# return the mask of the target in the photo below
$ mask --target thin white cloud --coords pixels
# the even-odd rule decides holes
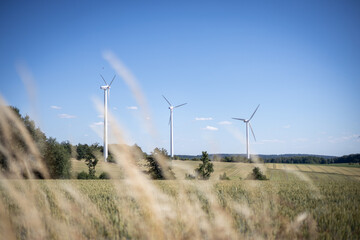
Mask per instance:
[[[113,107],[114,110],[117,110],[117,107]]]
[[[349,140],[359,140],[360,136],[355,134],[352,135],[344,136],[343,135],[342,140],[346,141]]]
[[[59,118],[68,119],[76,118],[76,116],[67,114],[59,114],[59,116],[58,114]]]
[[[54,105],[50,106],[50,108],[58,110],[63,108],[62,107]]]
[[[100,118],[104,118],[104,115],[100,114],[96,117]]]
[[[348,141],[355,141],[359,142],[360,140],[360,135],[355,134],[351,134],[353,135],[349,135],[340,137],[334,137],[332,136],[328,137],[328,142],[332,143],[336,143]]]
[[[132,110],[138,110],[138,107],[136,106],[128,106],[127,109]]]
[[[222,121],[217,124],[221,125],[229,125],[233,124],[229,121]]]
[[[198,121],[207,121],[212,120],[212,117],[206,117],[208,118],[204,117],[196,117],[195,120]]]
[[[292,126],[288,124],[288,125],[283,126],[283,128],[288,129]]]
[[[218,128],[211,126],[206,126],[206,127],[202,129],[212,131],[217,131],[218,129]]]

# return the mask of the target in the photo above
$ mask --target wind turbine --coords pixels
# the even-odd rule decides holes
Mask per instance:
[[[249,119],[234,118],[232,119],[239,120],[240,120],[244,122],[245,124],[246,122],[246,135],[247,151],[247,159],[250,159],[249,140],[249,126],[250,128],[252,133],[255,140],[256,142],[256,138],[251,125],[250,120],[251,120],[258,109],[260,105],[261,104],[259,104]]]
[[[175,106],[172,105],[164,95],[163,96],[163,97],[169,105],[170,113],[169,126],[170,124],[170,154],[172,159],[174,156],[174,152],[173,135],[173,109],[180,107],[188,103],[185,103]]]
[[[101,78],[102,78],[106,85],[102,86],[100,86],[100,89],[104,90],[104,147],[103,151],[104,157],[104,161],[107,162],[108,152],[108,131],[107,114],[107,108],[108,96],[110,91],[110,87],[116,76],[115,74],[110,84],[107,84],[107,83],[103,76],[100,73]]]

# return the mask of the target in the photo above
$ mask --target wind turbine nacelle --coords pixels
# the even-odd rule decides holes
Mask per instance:
[[[110,87],[106,86],[100,86],[100,89],[105,90]]]

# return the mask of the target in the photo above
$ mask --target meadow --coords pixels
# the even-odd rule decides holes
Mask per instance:
[[[148,180],[140,171],[131,176],[126,173],[124,179],[101,180],[0,180],[0,187],[0,235],[1,239],[187,239],[360,239],[360,187],[359,183],[360,169],[341,167],[307,165],[226,163],[214,162],[215,171],[209,181],[193,180],[184,180],[185,173],[190,172],[200,163],[192,161],[173,161],[172,166],[178,180]],[[255,165],[260,167],[270,180],[266,181],[244,180]],[[118,165],[102,163],[98,166],[97,171],[108,170],[122,172]],[[82,170],[83,161],[73,160],[73,171]],[[231,180],[219,181],[219,174],[227,173]]]

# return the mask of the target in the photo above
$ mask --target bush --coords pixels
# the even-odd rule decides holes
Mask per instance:
[[[88,179],[89,178],[89,174],[84,171],[83,171],[79,173],[78,172],[77,179]]]
[[[252,172],[247,178],[247,179],[254,180],[268,180],[266,176],[267,175],[264,175],[261,171],[259,167],[255,167]]]
[[[195,176],[191,174],[185,173],[185,179],[188,180],[194,180],[196,177]]]
[[[106,172],[102,172],[99,177],[99,179],[111,179],[110,175]]]
[[[222,173],[224,174],[220,174],[219,179],[222,180],[230,180],[230,179],[226,174],[226,172]]]

